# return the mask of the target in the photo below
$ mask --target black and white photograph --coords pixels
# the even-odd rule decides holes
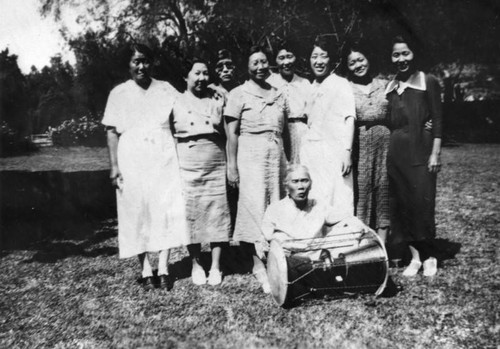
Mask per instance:
[[[180,348],[499,349],[500,339],[500,0],[0,0],[0,348],[98,349],[103,348]]]

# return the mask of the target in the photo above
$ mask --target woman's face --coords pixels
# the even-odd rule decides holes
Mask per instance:
[[[283,49],[278,52],[276,59],[276,61],[280,74],[286,76],[290,76],[294,74],[296,58],[293,52],[289,51],[285,49]]]
[[[310,59],[311,68],[313,72],[316,77],[322,77],[328,75],[330,72],[330,58],[328,52],[317,46],[315,46],[311,54]]]
[[[396,67],[399,73],[405,73],[410,71],[412,67],[412,63],[414,58],[414,54],[412,50],[408,46],[406,43],[395,43],[393,47],[391,58],[392,62]]]
[[[208,85],[209,78],[209,74],[208,69],[205,63],[198,62],[194,63],[186,78],[187,85],[187,89],[196,94],[200,94],[204,92]]]
[[[266,55],[262,52],[257,52],[252,54],[249,58],[248,65],[248,70],[250,78],[255,81],[264,81],[268,77],[269,69],[269,64]]]
[[[129,62],[129,70],[132,78],[137,84],[141,85],[148,84],[151,79],[150,73],[151,69],[151,62],[147,56],[142,53],[135,51]]]
[[[368,74],[370,66],[369,62],[365,55],[360,52],[351,52],[347,58],[347,65],[350,73],[354,76],[360,78],[364,77]]]

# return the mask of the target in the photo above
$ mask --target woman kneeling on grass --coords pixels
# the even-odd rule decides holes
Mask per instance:
[[[149,47],[136,43],[124,54],[132,79],[119,85],[112,90],[108,99],[102,123],[107,126],[107,135],[111,164],[110,178],[117,190],[119,258],[126,258],[138,255],[141,264],[144,290],[152,290],[155,285],[148,253],[159,251],[158,265],[159,287],[170,289],[173,283],[168,274],[169,249],[187,244],[189,240],[187,229],[185,210],[185,202],[182,195],[182,185],[174,140],[169,125],[169,117],[178,93],[169,83],[151,78],[150,73],[153,55]]]

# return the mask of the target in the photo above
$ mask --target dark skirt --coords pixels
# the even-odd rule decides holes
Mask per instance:
[[[428,171],[427,165],[412,165],[411,158],[408,133],[401,129],[397,129],[391,135],[387,163],[389,182],[389,203],[390,209],[391,231],[388,241],[391,245],[404,242],[420,241],[435,238],[435,208],[436,186],[436,175]],[[433,139],[429,132],[423,131],[422,146],[426,154],[430,155]]]

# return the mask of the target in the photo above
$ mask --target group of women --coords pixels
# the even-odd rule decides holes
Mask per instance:
[[[221,49],[215,69],[218,80],[209,86],[209,63],[195,59],[187,62],[185,71],[186,91],[180,95],[170,84],[151,78],[152,53],[146,46],[135,44],[129,51],[127,62],[132,79],[111,90],[103,121],[107,127],[111,164],[111,178],[117,190],[119,242],[120,257],[139,256],[145,289],[173,287],[167,268],[170,247],[187,246],[192,262],[192,280],[194,284],[220,285],[222,278],[219,264],[222,247],[231,239],[238,242],[244,256],[252,256],[253,272],[266,293],[270,291],[263,259],[266,242],[261,231],[261,223],[267,205],[286,196],[283,178],[288,164],[301,163],[309,168],[313,185],[310,196],[332,205],[339,215],[355,215],[379,233],[388,244],[407,243],[413,258],[403,274],[409,276],[416,275],[423,263],[424,275],[433,276],[437,270],[436,252],[432,240],[435,235],[434,212],[436,176],[440,166],[441,124],[439,84],[435,78],[418,70],[415,61],[416,50],[404,37],[396,37],[391,48],[391,59],[396,69],[395,79],[389,82],[373,77],[368,51],[354,44],[343,52],[342,62],[347,78],[332,73],[335,56],[323,39],[316,40],[309,60],[314,77],[313,83],[295,74],[295,54],[289,46],[279,47],[276,58],[278,73],[270,73],[268,55],[261,48],[253,47],[248,57],[248,80],[239,86],[235,81],[234,65],[229,52]],[[201,243],[210,243],[212,258],[208,278],[200,261]],[[227,193],[232,188],[238,190],[235,224],[231,224],[231,211]],[[153,278],[149,253],[158,251],[158,278]],[[425,127],[431,119],[432,128]]]

